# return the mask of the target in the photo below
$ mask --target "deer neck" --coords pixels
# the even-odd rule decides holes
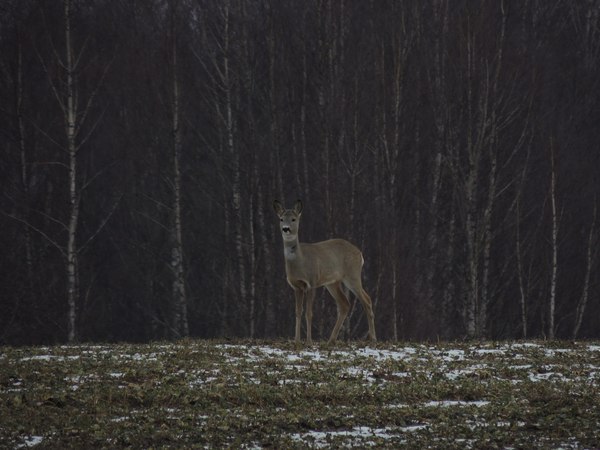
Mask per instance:
[[[284,240],[284,256],[287,262],[292,262],[296,261],[301,258],[302,254],[301,247],[297,235],[296,238],[292,240]]]

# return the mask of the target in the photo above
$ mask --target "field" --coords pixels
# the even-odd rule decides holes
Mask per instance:
[[[427,448],[600,448],[600,346],[594,343],[540,342],[405,344],[380,343],[376,345],[353,343],[297,349],[289,342],[227,342],[186,340],[175,343],[155,343],[143,345],[90,345],[22,348],[0,347],[0,448],[247,448],[319,448],[324,447]]]

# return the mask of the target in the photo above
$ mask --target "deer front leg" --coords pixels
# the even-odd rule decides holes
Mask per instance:
[[[312,324],[313,306],[313,302],[315,294],[315,289],[308,289],[306,292],[306,312],[305,310],[307,340],[306,341],[307,345],[312,345]]]
[[[300,289],[294,289],[295,300],[296,308],[296,317],[295,338],[295,342],[297,345],[300,344],[301,336],[301,324],[303,305],[304,296],[304,292]]]

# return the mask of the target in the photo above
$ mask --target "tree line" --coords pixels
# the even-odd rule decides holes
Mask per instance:
[[[363,284],[373,299],[378,337],[383,339],[568,338],[600,336],[598,264],[600,137],[600,0],[492,0],[364,1],[342,0],[152,0],[141,2],[105,0],[11,0],[0,5],[0,183],[3,191],[0,200],[0,343],[17,344],[86,341],[141,341],[189,336],[268,338],[293,336],[294,299],[285,279],[282,244],[271,202],[277,198],[289,206],[299,197],[305,205],[300,240],[307,243],[342,236],[362,249],[364,256]],[[335,320],[335,303],[321,292],[315,301],[314,334],[323,339]],[[348,339],[363,339],[368,328],[359,303],[353,299],[351,315],[341,334]]]

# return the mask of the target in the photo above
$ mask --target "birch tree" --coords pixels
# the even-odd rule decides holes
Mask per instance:
[[[555,323],[556,295],[558,271],[558,247],[559,217],[556,187],[557,183],[556,168],[556,161],[553,138],[550,138],[550,165],[551,169],[550,178],[550,189],[551,221],[552,225],[551,234],[551,273],[549,289],[548,317],[547,332],[547,337],[554,340],[555,334]]]
[[[398,256],[400,240],[397,219],[400,215],[399,193],[401,182],[400,176],[402,168],[405,133],[404,123],[405,105],[404,98],[407,87],[404,80],[408,66],[407,61],[415,39],[409,24],[410,13],[401,4],[396,12],[400,26],[392,36],[392,41],[387,52],[386,34],[378,43],[379,51],[380,95],[382,105],[379,109],[379,129],[380,143],[378,147],[377,159],[382,183],[382,203],[379,208],[385,214],[381,222],[395,225],[383,230],[382,251],[389,266],[390,274],[389,282],[391,295],[389,303],[391,322],[391,334],[394,340],[399,339],[399,308],[400,299],[398,298],[400,271],[399,265],[400,261]]]
[[[172,247],[171,251],[172,257],[171,267],[173,272],[173,281],[172,286],[174,310],[174,320],[173,329],[178,337],[187,336],[189,331],[185,282],[184,253],[182,225],[182,177],[180,163],[182,146],[180,108],[180,83],[178,77],[178,62],[177,58],[178,50],[177,27],[177,0],[170,0],[170,30],[172,62],[171,66],[172,88],[172,102],[171,106],[172,122],[173,177],[172,176],[173,200],[172,212],[173,210]]]
[[[587,240],[587,245],[585,263],[585,272],[584,281],[580,298],[576,308],[575,317],[575,322],[572,334],[573,339],[576,339],[580,331],[583,321],[589,296],[590,284],[590,279],[595,258],[597,251],[597,232],[596,228],[597,214],[597,202],[594,200],[594,204],[591,223],[589,229]]]
[[[500,15],[469,12],[465,30],[466,39],[463,48],[465,65],[463,77],[465,109],[463,128],[466,138],[464,154],[457,159],[458,165],[453,168],[461,203],[464,207],[464,228],[466,259],[466,300],[463,314],[467,335],[471,337],[485,337],[487,332],[488,312],[493,299],[491,280],[491,252],[495,234],[494,215],[498,199],[520,177],[511,173],[512,165],[516,155],[523,152],[530,133],[529,118],[529,102],[520,101],[510,96],[519,82],[519,72],[508,72],[504,65],[504,55],[508,6],[503,1],[497,5]],[[498,26],[498,32],[489,49],[483,39],[483,32],[489,25]],[[509,211],[505,209],[500,220],[504,220]]]
[[[223,240],[222,247],[225,252],[235,256],[224,260],[223,281],[223,298],[221,304],[221,320],[223,332],[233,324],[232,318],[234,314],[241,313],[248,303],[248,263],[245,228],[247,221],[244,199],[242,156],[243,148],[240,141],[238,128],[239,78],[240,43],[233,38],[239,31],[238,14],[238,3],[228,0],[224,2],[218,2],[210,9],[197,9],[201,15],[199,24],[201,41],[208,50],[204,53],[199,53],[195,48],[194,53],[206,76],[205,93],[208,107],[214,112],[214,125],[218,131],[216,138],[210,133],[202,136],[217,163],[221,185],[218,193],[223,214]]]
[[[64,48],[62,52],[53,47],[57,65],[61,70],[60,78],[55,78],[41,55],[38,55],[46,73],[55,99],[62,110],[65,135],[65,150],[67,163],[59,163],[67,169],[66,181],[68,188],[67,217],[66,221],[52,219],[61,224],[66,232],[66,241],[64,245],[53,239],[50,240],[65,258],[65,266],[68,313],[67,320],[67,338],[69,343],[78,339],[77,319],[80,281],[79,262],[79,253],[99,232],[103,228],[119,201],[115,202],[112,209],[98,227],[86,240],[79,242],[79,231],[81,200],[83,192],[99,174],[95,174],[84,182],[79,174],[79,166],[78,157],[83,146],[95,130],[102,116],[84,129],[86,123],[96,100],[96,95],[111,64],[106,64],[95,87],[88,96],[87,101],[81,100],[78,82],[85,46],[83,46],[77,51],[74,44],[74,37],[72,31],[72,17],[73,13],[71,0],[63,0],[64,20]]]
[[[9,256],[0,262],[0,342],[26,343],[72,339],[135,340],[183,336],[282,336],[292,316],[270,204],[273,198],[303,199],[310,208],[302,233],[308,242],[336,236],[349,238],[365,250],[365,283],[374,289],[383,339],[483,338],[593,336],[599,324],[597,271],[598,221],[588,200],[598,192],[600,17],[600,0],[451,2],[447,0],[356,2],[345,0],[153,0],[142,2],[5,0],[0,9],[0,149],[0,251]],[[360,307],[348,323],[347,336],[360,337]],[[315,331],[328,329],[332,314],[316,314]],[[316,306],[324,313],[334,306],[323,297]],[[126,200],[111,216],[121,192]]]

